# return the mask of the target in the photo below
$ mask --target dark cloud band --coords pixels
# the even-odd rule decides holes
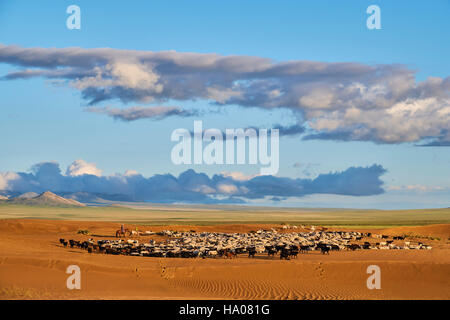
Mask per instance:
[[[85,192],[95,194],[103,194],[105,198],[135,200],[168,203],[178,202],[195,203],[216,203],[245,202],[252,199],[300,197],[312,194],[329,194],[359,196],[367,196],[380,194],[384,192],[382,187],[383,183],[380,178],[386,171],[380,164],[367,167],[351,167],[341,172],[320,174],[315,179],[296,179],[284,177],[268,176],[259,176],[243,179],[240,175],[220,174],[210,177],[203,173],[198,173],[191,169],[182,173],[177,177],[170,174],[160,174],[147,178],[135,172],[129,172],[108,176],[102,176],[101,171],[92,164],[78,159],[67,169],[66,175],[62,174],[58,163],[52,162],[39,163],[33,166],[31,173],[0,173],[0,189],[11,193],[40,192],[50,190],[54,192],[65,193]]]
[[[105,107],[101,108],[97,107],[92,107],[86,108],[86,111],[99,114],[104,114],[114,118],[115,119],[124,121],[128,122],[143,119],[153,119],[158,120],[173,116],[185,117],[189,117],[198,116],[199,112],[195,110],[184,110],[179,107],[162,106],[154,107],[144,107],[137,106],[124,109]]]

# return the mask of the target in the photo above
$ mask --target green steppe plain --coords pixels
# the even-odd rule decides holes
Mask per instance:
[[[394,210],[339,209],[282,208],[230,206],[173,206],[138,204],[128,204],[103,207],[47,207],[5,204],[0,204],[0,219],[38,219],[61,220],[94,221],[104,221],[130,223],[146,225],[205,225],[228,224],[286,224],[297,225],[304,224],[308,225],[339,226],[359,226],[370,227],[409,226],[435,224],[445,224],[450,223],[450,208],[438,209]]]

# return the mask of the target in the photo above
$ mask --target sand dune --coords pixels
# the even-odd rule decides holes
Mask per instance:
[[[450,224],[441,224],[437,225],[421,226],[399,227],[382,230],[386,234],[404,234],[416,236],[431,237],[436,237],[441,238],[444,240],[449,240],[450,230]]]
[[[102,237],[109,236],[119,227],[118,223],[35,220],[0,220],[0,298],[7,299],[225,299],[450,299],[450,246],[447,242],[450,226],[446,225],[386,229],[379,232],[397,234],[410,232],[430,236],[440,235],[441,240],[426,240],[433,245],[434,250],[368,250],[352,252],[348,251],[333,253],[328,256],[312,253],[300,255],[297,260],[283,261],[259,255],[253,260],[242,256],[234,260],[220,259],[179,259],[120,256],[89,254],[82,250],[62,247],[57,240],[61,237],[79,239],[88,238],[76,234],[77,229],[88,229],[94,234]],[[164,229],[182,230],[248,232],[268,225],[224,225],[220,226],[179,226],[138,228],[158,231]],[[72,264],[80,266],[82,274],[82,290],[68,290],[66,286],[66,267]],[[366,267],[372,264],[379,265],[382,273],[381,290],[369,290],[366,286]]]

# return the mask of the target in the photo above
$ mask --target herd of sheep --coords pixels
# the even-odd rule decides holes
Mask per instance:
[[[280,233],[273,229],[246,233],[184,232],[162,231],[158,235],[168,237],[166,241],[158,243],[154,240],[150,240],[146,243],[142,243],[135,239],[124,240],[120,239],[95,241],[91,238],[87,241],[80,241],[60,239],[60,243],[65,246],[76,247],[85,249],[90,253],[95,252],[108,254],[156,257],[179,257],[183,258],[208,257],[224,257],[233,258],[240,254],[245,254],[253,258],[257,253],[272,256],[279,253],[280,259],[296,258],[299,253],[306,253],[310,251],[319,251],[323,254],[327,254],[331,251],[367,249],[431,249],[431,247],[420,242],[412,244],[400,236],[391,238],[387,236],[368,233],[339,231],[319,231]],[[363,241],[364,238],[373,238],[372,242]],[[153,234],[147,231],[147,235]]]

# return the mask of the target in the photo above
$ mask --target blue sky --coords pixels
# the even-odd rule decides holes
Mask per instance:
[[[436,0],[429,4],[419,1],[176,1],[133,1],[126,4],[104,1],[1,1],[0,6],[0,43],[6,46],[16,45],[22,48],[107,48],[156,52],[170,50],[185,52],[270,58],[277,64],[290,61],[346,62],[372,66],[401,64],[413,73],[416,83],[425,82],[430,77],[445,79],[450,75],[449,2]],[[0,150],[0,172],[26,172],[34,164],[47,161],[58,161],[63,172],[77,158],[93,163],[107,175],[134,170],[147,177],[160,173],[178,174],[190,168],[211,175],[226,171],[239,171],[251,176],[259,171],[259,166],[176,166],[170,162],[170,152],[174,144],[170,140],[170,133],[177,128],[192,128],[194,119],[190,117],[170,117],[159,120],[144,119],[130,122],[119,121],[107,116],[85,111],[88,103],[79,90],[67,85],[55,85],[50,79],[37,77],[0,81],[0,133],[3,138]],[[277,177],[314,178],[321,174],[344,171],[351,167],[368,167],[378,163],[387,171],[381,176],[385,192],[368,196],[328,195],[307,195],[274,203],[278,205],[345,207],[407,208],[448,206],[450,191],[450,152],[448,147],[417,147],[427,139],[396,139],[394,143],[378,139],[348,139],[344,141],[325,139],[306,140],[299,136],[283,136],[280,140],[280,168]],[[212,111],[200,117],[206,128],[271,127],[278,124],[287,126],[297,124],[296,109],[243,106],[235,103],[217,106],[202,98],[179,100],[169,98],[162,102],[146,104],[141,101],[124,102],[115,97],[99,103],[95,107],[127,108],[132,106],[175,105],[187,109],[196,109]],[[67,30],[66,25],[66,7],[76,3],[81,9],[81,30]],[[366,7],[376,3],[381,9],[381,30],[368,30],[366,26]],[[0,77],[26,67],[0,62]],[[437,108],[449,108],[444,95],[443,102]],[[440,130],[450,130],[450,125],[444,121]],[[269,200],[257,200],[269,205],[275,204]],[[425,131],[419,134],[422,138],[430,135]],[[434,125],[434,119],[428,119],[430,127]]]

